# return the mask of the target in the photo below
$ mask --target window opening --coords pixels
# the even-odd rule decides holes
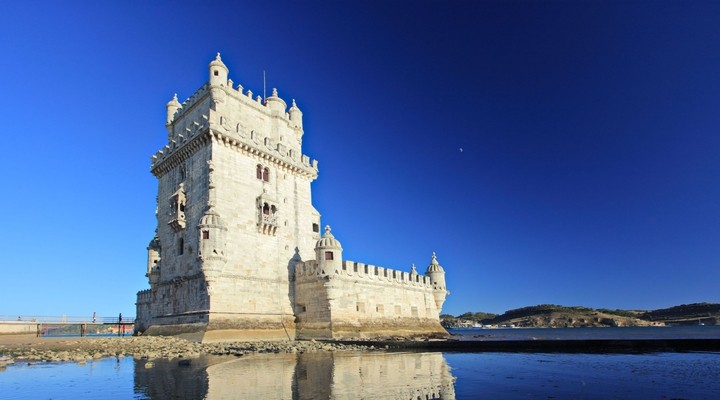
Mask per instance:
[[[205,241],[206,240],[210,238],[209,231],[205,230],[203,230],[202,233],[202,237]]]
[[[259,163],[256,168],[256,175],[257,179],[262,179],[263,177],[263,170],[261,165]]]
[[[269,168],[265,167],[262,173],[262,180],[266,182],[269,182],[269,172],[270,174]]]
[[[325,254],[325,260],[334,260],[334,255],[332,251],[326,251]]]

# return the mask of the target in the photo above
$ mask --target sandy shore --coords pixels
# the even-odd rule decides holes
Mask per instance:
[[[199,343],[171,337],[150,336],[130,337],[106,337],[96,338],[92,337],[74,338],[38,338],[33,335],[0,335],[0,367],[19,361],[38,362],[58,362],[67,361],[84,362],[88,360],[118,356],[131,356],[137,359],[178,358],[189,358],[205,355],[229,355],[240,356],[252,353],[299,353],[319,351],[345,351],[372,350],[374,346],[318,342],[314,341],[256,342]]]

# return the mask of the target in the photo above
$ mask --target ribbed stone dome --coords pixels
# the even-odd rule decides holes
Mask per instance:
[[[224,226],[221,218],[219,214],[211,208],[207,210],[200,220],[199,226],[216,226],[220,227]]]
[[[219,66],[225,69],[226,70],[228,70],[226,66],[221,59],[220,54],[221,53],[217,53],[216,57],[209,65],[209,67],[218,66]]]
[[[436,254],[433,252],[431,262],[427,269],[426,273],[435,272],[444,272],[444,269],[439,264],[437,260]]]
[[[175,93],[173,97],[167,104],[167,106],[172,107],[180,108],[181,107],[181,103],[180,105],[177,95],[177,93]]]
[[[318,249],[322,248],[325,249],[342,249],[340,242],[332,235],[330,226],[325,226],[325,233],[317,242],[315,248]]]

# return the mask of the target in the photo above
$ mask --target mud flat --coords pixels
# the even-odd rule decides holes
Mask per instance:
[[[376,349],[375,345],[315,341],[253,342],[199,343],[171,337],[150,336],[111,338],[37,338],[31,335],[2,335],[0,339],[0,368],[18,361],[37,362],[60,362],[69,361],[80,362],[107,357],[130,356],[139,359],[188,359],[205,355],[224,355],[241,356],[253,353],[299,353],[323,351],[364,351]]]

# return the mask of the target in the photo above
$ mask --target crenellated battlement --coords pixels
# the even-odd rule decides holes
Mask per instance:
[[[286,153],[282,153],[276,149],[261,148],[252,143],[232,135],[228,135],[208,129],[204,134],[194,134],[183,138],[181,143],[173,142],[151,157],[151,172],[158,177],[181,162],[210,140],[214,142],[234,149],[244,154],[249,155],[274,163],[281,169],[299,173],[313,180],[317,177],[319,171],[318,166],[318,161],[305,155],[298,158]]]
[[[379,283],[400,286],[412,286],[425,287],[429,289],[433,289],[431,279],[427,276],[409,272],[347,260],[343,260],[340,268],[329,270],[325,270],[319,266],[316,260],[311,260],[304,262],[299,262],[296,266],[295,274],[297,280],[308,279],[316,279],[316,277],[341,277],[345,279],[350,279],[371,281]]]
[[[318,173],[318,161],[304,154],[297,156],[295,152],[286,150],[280,143],[274,146],[268,146],[260,135],[253,131],[246,135],[229,132],[221,132],[208,128],[207,116],[203,115],[200,121],[192,121],[189,128],[185,129],[184,133],[178,133],[175,139],[171,139],[168,144],[151,156],[151,169],[155,175],[169,168],[162,168],[163,164],[169,164],[170,169],[175,163],[171,160],[180,154],[179,159],[183,159],[203,145],[209,137],[210,138],[224,145],[233,147],[242,152],[256,155],[261,158],[277,164],[282,168],[303,173],[315,179]]]
[[[140,303],[148,303],[151,301],[152,291],[151,289],[145,289],[147,290],[142,290],[138,292],[137,293],[137,302]]]
[[[264,100],[258,95],[254,100],[252,91],[243,92],[243,87],[239,84],[235,90],[231,79],[225,84],[217,84],[205,83],[191,96],[181,103],[177,102],[177,95],[168,105],[168,143],[151,157],[151,169],[155,175],[169,168],[158,168],[163,164],[169,164],[170,168],[175,164],[171,161],[175,155],[194,151],[192,144],[195,139],[208,133],[219,137],[222,141],[248,153],[257,154],[262,158],[290,169],[302,171],[314,179],[317,175],[317,160],[312,160],[306,155],[302,154],[300,148],[302,133],[302,113],[297,107],[293,99],[292,105],[288,110],[285,101],[278,97],[277,90],[273,89],[272,95]],[[268,124],[277,125],[278,121],[283,126],[280,134],[277,128],[267,129]]]
[[[189,97],[182,102],[179,109],[174,113],[174,120],[178,120],[183,116],[190,113],[190,112],[197,103],[199,103],[198,100],[202,99],[208,92],[209,87],[209,83],[206,82]]]

